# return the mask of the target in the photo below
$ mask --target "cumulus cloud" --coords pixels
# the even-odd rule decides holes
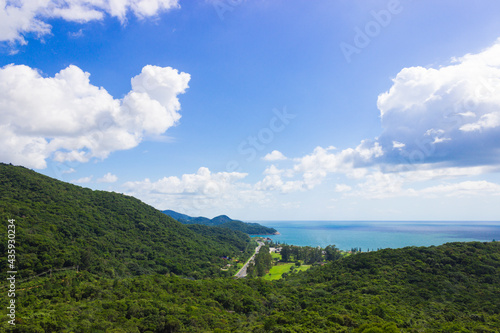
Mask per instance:
[[[354,185],[349,185],[341,183],[334,184],[334,191],[345,197],[361,197],[371,199],[382,199],[394,197],[401,197],[416,196],[429,197],[438,190],[429,186],[429,182],[436,182],[477,177],[498,171],[497,166],[449,166],[445,163],[429,163],[416,165],[373,163],[383,157],[380,144],[363,142],[354,149],[345,149],[336,153],[331,152],[319,146],[310,154],[303,157],[294,159],[295,163],[291,169],[279,169],[273,164],[264,171],[264,178],[254,185],[254,189],[260,191],[275,191],[283,193],[311,190],[328,180],[330,174],[335,174],[341,177],[347,177]],[[447,196],[451,196],[454,189],[458,191],[459,187],[447,186]],[[468,188],[463,188],[459,193],[464,194]],[[469,190],[468,194],[480,193]],[[473,184],[484,184],[483,180]],[[461,185],[471,184],[466,181]]]
[[[308,190],[312,189],[323,182],[327,175],[333,173],[338,173],[345,174],[353,178],[361,178],[366,172],[366,167],[372,164],[373,160],[383,154],[380,146],[377,142],[363,141],[355,148],[350,148],[336,152],[331,152],[337,149],[332,146],[326,148],[320,147],[316,147],[312,153],[299,158],[295,158],[293,167],[288,169],[279,169],[273,164],[264,171],[264,178],[253,186],[255,189],[261,191],[277,191],[285,193]]]
[[[67,174],[74,173],[77,171],[73,168],[71,168],[67,170],[63,170],[62,173],[63,174]]]
[[[46,21],[50,19],[57,18],[73,22],[83,23],[96,20],[101,20],[107,15],[118,18],[123,24],[126,20],[128,11],[140,19],[151,17],[168,10],[179,8],[178,0],[64,0],[60,1],[56,0],[22,0],[14,1],[0,0],[0,41],[17,42],[26,43],[23,35],[29,33],[33,33],[41,36],[50,33],[51,27]]]
[[[382,199],[396,197],[405,197],[412,196],[429,197],[436,194],[439,188],[448,196],[452,196],[454,192],[463,194],[467,188],[454,185],[450,185],[452,180],[462,180],[460,184],[464,185],[471,184],[495,184],[484,181],[476,181],[463,180],[468,178],[476,178],[486,174],[498,171],[496,167],[488,166],[460,167],[446,167],[443,163],[438,168],[436,164],[422,164],[409,168],[402,166],[391,168],[386,168],[382,166],[378,166],[366,169],[363,177],[357,180],[356,186],[349,192],[343,194],[346,196],[354,196],[372,199]],[[469,195],[476,194],[480,194],[480,191],[473,192],[468,190]],[[437,182],[441,182],[440,186],[430,185]],[[492,193],[487,191],[482,194]],[[444,187],[443,188],[443,184],[448,184]]]
[[[495,128],[500,126],[500,112],[498,111],[482,115],[478,121],[474,122],[468,123],[460,127],[460,130],[467,132],[480,131],[484,129],[488,129]]]
[[[354,190],[344,195],[362,197],[372,199],[381,199],[397,197],[418,197],[427,198],[450,197],[460,197],[483,196],[500,195],[500,185],[495,183],[483,180],[476,181],[466,180],[454,183],[444,182],[438,185],[426,186],[418,189],[420,183],[416,179],[408,178],[400,174],[390,174],[379,172],[375,172],[368,175],[363,182],[358,184]]]
[[[193,194],[214,195],[223,192],[235,184],[234,182],[246,177],[247,173],[231,172],[226,172],[212,173],[207,167],[202,167],[194,174],[185,174],[180,178],[173,176],[163,178],[155,182],[152,182],[148,179],[137,182],[128,182],[124,184],[125,188],[141,191],[146,191],[161,194]]]
[[[107,174],[106,174],[102,177],[98,179],[97,180],[98,183],[113,183],[117,181],[118,179],[119,178],[115,175],[108,172]]]
[[[321,147],[316,147],[312,153],[303,157],[296,159],[296,163],[293,168],[294,172],[302,174],[305,186],[310,189],[321,183],[326,176],[330,173],[342,173],[354,178],[359,178],[364,174],[365,166],[371,165],[374,159],[383,155],[382,147],[377,142],[363,141],[355,148],[347,148],[336,153]]]
[[[141,181],[126,182],[123,186],[127,193],[147,202],[152,205],[161,209],[176,209],[185,212],[199,213],[217,207],[219,212],[240,207],[246,204],[258,204],[265,201],[265,194],[254,189],[251,185],[241,182],[247,175],[246,173],[234,172],[211,172],[207,167],[200,167],[196,173],[190,174],[184,174],[180,177],[172,176],[162,178],[156,181],[152,181],[148,179]]]
[[[442,184],[426,188],[420,191],[423,194],[430,195],[428,194],[435,195],[458,196],[462,197],[467,196],[488,195],[486,196],[495,195],[500,195],[500,185],[498,184],[482,180],[483,181],[465,181],[457,183],[446,184]]]
[[[335,191],[338,192],[347,192],[352,190],[352,187],[348,185],[344,184],[337,184],[335,188]]]
[[[263,157],[263,160],[268,161],[272,161],[285,160],[287,159],[285,155],[283,155],[280,151],[274,150],[270,153],[269,153]]]
[[[92,180],[93,176],[87,176],[89,177],[85,177],[78,179],[70,181],[73,183],[77,183],[81,184],[90,183]]]
[[[458,193],[478,194],[482,189],[486,193],[495,193],[498,185],[490,182],[466,179],[498,171],[500,160],[500,38],[494,45],[477,54],[469,54],[459,58],[454,58],[450,64],[436,68],[411,67],[405,68],[398,73],[391,88],[386,92],[379,95],[377,103],[380,112],[383,132],[379,137],[371,140],[363,140],[357,147],[338,150],[333,147],[317,147],[312,153],[294,159],[293,168],[280,170],[273,165],[264,171],[264,178],[254,186],[259,190],[287,192],[310,190],[321,184],[333,174],[349,178],[354,185],[334,184],[334,190],[344,196],[357,196],[375,199],[404,196],[426,196],[442,193],[448,196]],[[450,179],[459,179],[464,181],[452,184],[446,183],[431,187],[428,182],[441,182]],[[271,161],[279,152],[267,154],[265,160]]]
[[[71,161],[86,162],[93,158],[105,159],[112,151],[134,148],[148,135],[159,136],[180,119],[180,104],[177,96],[187,90],[190,75],[168,67],[145,66],[140,74],[132,79],[132,90],[122,99],[114,99],[104,88],[91,85],[89,78],[90,74],[73,65],[62,70],[53,77],[44,77],[37,70],[21,65],[10,65],[0,68],[0,160],[39,169],[46,168],[48,157],[60,162]]]
[[[294,172],[290,169],[279,169],[274,165],[270,165],[264,172],[265,177],[254,185],[254,189],[258,191],[279,191],[283,193],[287,193],[304,189],[304,182],[301,180],[288,180],[284,181],[282,177],[289,178],[294,177]]]
[[[402,69],[394,79],[392,87],[386,92],[379,95],[377,103],[381,117],[383,132],[374,142],[379,144],[381,152],[372,158],[372,163],[358,168],[345,168],[345,174],[359,180],[353,190],[343,194],[347,196],[361,196],[369,198],[383,198],[401,196],[425,196],[441,194],[448,196],[468,194],[493,193],[499,185],[485,181],[467,180],[452,184],[448,183],[429,187],[427,181],[442,181],[448,179],[462,179],[497,172],[500,156],[500,38],[494,45],[476,54],[468,54],[459,58],[453,58],[450,64],[435,68],[411,67]],[[318,163],[329,167],[319,169],[324,173],[339,169],[334,162],[339,161],[330,154],[324,154],[323,163]],[[359,177],[352,176],[356,170]]]
[[[379,95],[377,104],[381,114],[383,133],[378,140],[387,154],[386,158],[393,163],[430,163],[446,161],[453,165],[458,164],[495,164],[499,163],[500,141],[500,38],[494,45],[476,54],[468,54],[460,58],[456,58],[448,65],[437,68],[411,67],[402,69],[393,80],[393,84],[389,91]]]
[[[328,181],[330,186],[321,188],[343,198],[354,197],[373,199],[408,197],[432,198],[500,195],[500,185],[479,177],[499,171],[500,156],[500,40],[491,47],[477,54],[470,54],[453,60],[450,64],[436,68],[408,67],[398,73],[390,90],[379,95],[377,103],[381,115],[382,133],[378,138],[364,140],[354,148],[338,149],[333,146],[316,148],[304,157],[288,158],[276,150],[264,156],[263,160],[271,162],[286,159],[294,164],[283,170],[272,164],[264,170],[262,180],[253,184],[231,181],[224,191],[214,191],[212,196],[205,194],[202,185],[195,186],[191,192],[187,191],[188,180],[171,177],[152,183],[148,181],[135,184],[135,188],[146,187],[149,195],[157,194],[192,204],[194,198],[201,198],[207,202],[223,205],[243,197],[268,202],[270,193],[277,192],[281,194],[311,190]],[[188,176],[196,178],[201,173],[208,175],[201,184],[206,184],[213,174],[199,170],[198,174]]]
[[[406,145],[403,143],[398,142],[396,141],[392,141],[393,147],[395,149],[400,149],[405,147]]]

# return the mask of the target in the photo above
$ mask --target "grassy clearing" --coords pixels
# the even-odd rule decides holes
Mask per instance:
[[[282,259],[281,254],[273,252],[271,252],[271,255],[273,259],[277,259],[280,260]]]
[[[283,273],[289,273],[291,272],[290,268],[294,268],[294,271],[304,271],[310,268],[312,266],[310,265],[302,265],[298,267],[293,263],[281,263],[277,265],[276,265],[271,268],[270,272],[263,277],[264,280],[276,280],[281,279]]]

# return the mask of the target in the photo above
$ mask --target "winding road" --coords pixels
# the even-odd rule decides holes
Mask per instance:
[[[239,278],[243,278],[247,276],[247,268],[250,262],[253,262],[254,259],[256,254],[259,253],[260,248],[264,245],[264,243],[260,241],[256,241],[258,242],[258,246],[256,247],[255,252],[252,256],[244,265],[234,276],[234,277]]]

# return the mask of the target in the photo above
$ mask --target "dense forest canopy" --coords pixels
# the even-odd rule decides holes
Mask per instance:
[[[123,278],[104,278],[97,274],[69,271],[26,283],[23,290],[18,292],[19,306],[17,332],[303,332],[499,332],[500,325],[500,242],[451,243],[435,247],[391,249],[353,255],[298,273],[290,274],[286,279],[270,282],[257,278],[238,279],[224,278],[196,280],[155,274]],[[4,304],[7,300],[4,292],[1,299]]]
[[[16,332],[328,332],[500,332],[500,242],[451,243],[439,246],[391,249],[341,256],[333,245],[324,249],[283,246],[281,258],[313,265],[308,271],[291,270],[282,280],[267,281],[259,277],[242,279],[232,279],[235,269],[224,269],[227,256],[238,256],[243,260],[253,252],[254,243],[242,232],[194,224],[184,225],[134,198],[120,194],[90,190],[55,180],[24,168],[0,164],[0,217],[6,225],[8,219],[16,219],[17,258],[19,275],[16,296],[16,326],[10,325],[6,320],[0,321],[0,330]],[[256,257],[252,275],[261,277],[273,262],[268,247],[264,246]],[[1,305],[9,302],[7,292],[0,293]],[[3,232],[0,247],[5,254],[6,237]],[[6,261],[2,259],[0,269],[2,275],[6,274]],[[35,276],[48,270],[50,274]]]
[[[157,273],[161,274],[172,273],[198,278],[209,276],[223,276],[232,273],[219,270],[224,263],[220,256],[242,256],[241,251],[252,251],[249,237],[241,232],[218,228],[204,233],[199,230],[193,230],[151,207],[132,197],[116,193],[95,191],[59,181],[42,175],[22,167],[0,164],[0,219],[6,223],[8,219],[16,219],[19,269],[25,278],[51,269],[77,266],[81,269],[111,277]],[[1,233],[0,248],[5,254],[6,233]],[[5,274],[6,261],[0,261],[0,274]]]

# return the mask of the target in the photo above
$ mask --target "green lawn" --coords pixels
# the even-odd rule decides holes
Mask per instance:
[[[281,278],[283,273],[289,273],[291,267],[295,267],[295,271],[304,271],[310,268],[312,266],[310,265],[301,265],[300,267],[296,267],[294,263],[279,263],[281,264],[276,265],[271,268],[270,272],[263,277],[264,280],[276,280]]]
[[[273,259],[276,259],[281,260],[282,256],[281,258],[281,254],[273,252],[272,251],[271,255]]]

